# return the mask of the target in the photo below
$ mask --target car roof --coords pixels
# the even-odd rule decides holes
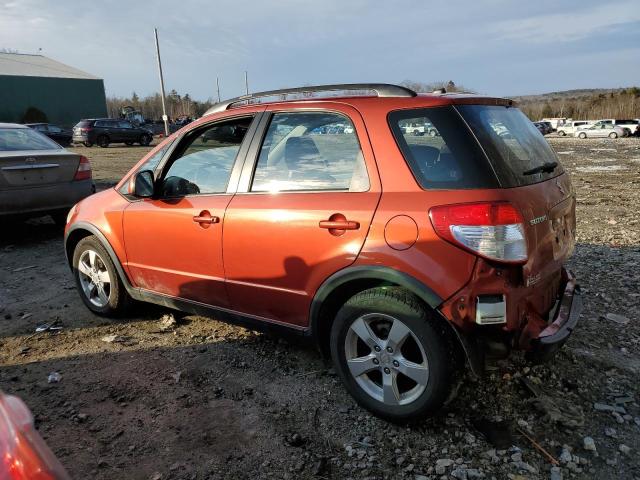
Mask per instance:
[[[205,112],[204,117],[217,113],[233,110],[252,109],[274,105],[290,106],[296,104],[344,103],[359,109],[381,108],[394,109],[413,108],[457,104],[483,104],[512,106],[516,103],[508,99],[484,96],[472,93],[460,92],[447,93],[445,89],[439,89],[429,93],[418,93],[404,86],[388,84],[367,83],[365,84],[339,84],[302,87],[253,93],[222,101],[214,105]],[[291,99],[286,97],[294,94],[299,98]],[[353,92],[345,95],[335,92],[349,92]],[[374,92],[373,96],[369,93],[363,95],[363,92]]]
[[[29,128],[28,126],[20,124],[12,123],[0,123],[0,128],[5,128],[9,129],[9,128],[13,129],[22,128]]]

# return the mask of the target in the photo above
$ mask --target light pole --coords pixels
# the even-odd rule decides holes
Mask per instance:
[[[162,117],[164,124],[165,136],[169,135],[168,117],[166,113],[165,96],[165,92],[163,76],[158,37],[158,33],[157,28],[154,28],[155,40],[156,47],[158,68],[161,91],[161,98],[163,115]]]

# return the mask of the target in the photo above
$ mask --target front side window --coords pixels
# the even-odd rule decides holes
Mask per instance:
[[[251,192],[308,191],[321,191],[325,190],[361,192],[369,190],[369,180],[363,156],[354,127],[349,118],[341,114],[325,112],[282,112],[273,115],[261,148],[251,188]]]
[[[61,149],[62,147],[44,135],[30,128],[0,128],[0,151],[23,151],[50,150]]]
[[[162,147],[141,164],[129,177],[130,178],[140,172],[146,170],[155,171],[159,164],[162,159],[171,146],[173,142],[169,141]],[[128,195],[128,182],[125,182],[118,191],[123,195]]]
[[[117,123],[119,128],[127,129],[131,129],[132,127],[132,125],[127,121],[121,121]]]
[[[161,186],[161,196],[166,197],[179,197],[187,195],[225,193],[234,163],[242,142],[252,120],[250,116],[213,125],[188,134],[183,142],[176,150],[165,174]]]

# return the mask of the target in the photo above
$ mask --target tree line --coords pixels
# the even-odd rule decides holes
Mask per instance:
[[[632,87],[604,93],[599,92],[574,94],[552,94],[516,99],[521,110],[533,121],[551,117],[566,117],[578,120],[585,119],[617,118],[619,119],[640,118],[640,88]],[[123,106],[131,106],[142,113],[144,117],[150,120],[159,120],[162,116],[162,105],[160,93],[140,98],[134,91],[130,97],[121,97],[111,96],[106,99],[109,116],[113,118],[119,118]],[[197,118],[206,112],[215,102],[210,99],[203,101],[194,100],[188,93],[181,95],[174,88],[166,96],[167,115],[173,120],[183,116]],[[400,84],[418,92],[430,92],[445,88],[447,92],[474,92],[450,80],[429,83],[406,80]],[[315,96],[311,93],[302,96]]]
[[[162,117],[162,104],[161,95],[158,93],[141,98],[134,91],[130,97],[123,97],[111,96],[107,98],[107,108],[109,117],[114,118],[119,118],[123,107],[130,106],[141,113],[147,120],[160,120]],[[214,104],[212,100],[202,101],[195,100],[187,93],[181,95],[173,88],[166,96],[165,101],[167,114],[170,119],[174,120],[182,116],[196,118],[200,116]]]
[[[591,94],[554,96],[550,95],[546,98],[523,99],[519,100],[518,105],[525,114],[534,121],[543,118],[565,117],[577,120],[589,120],[609,118],[622,119],[631,119],[640,118],[640,87],[631,87],[606,93],[596,92]]]

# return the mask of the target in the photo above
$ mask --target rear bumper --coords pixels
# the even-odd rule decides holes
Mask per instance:
[[[567,282],[562,296],[554,314],[552,323],[543,331],[535,341],[542,345],[552,345],[556,343],[564,342],[571,334],[578,322],[582,307],[582,300],[579,286],[574,275],[567,270]]]
[[[582,310],[582,300],[579,286],[575,277],[571,272],[565,271],[567,279],[563,293],[553,314],[551,323],[531,342],[531,348],[527,354],[530,359],[539,362],[546,361],[565,343],[576,327]]]
[[[28,215],[34,213],[54,211],[69,208],[74,205],[79,201],[95,192],[95,187],[91,178],[86,180],[74,181],[51,185],[26,187],[27,188],[4,190],[0,190],[0,216],[9,215]]]

